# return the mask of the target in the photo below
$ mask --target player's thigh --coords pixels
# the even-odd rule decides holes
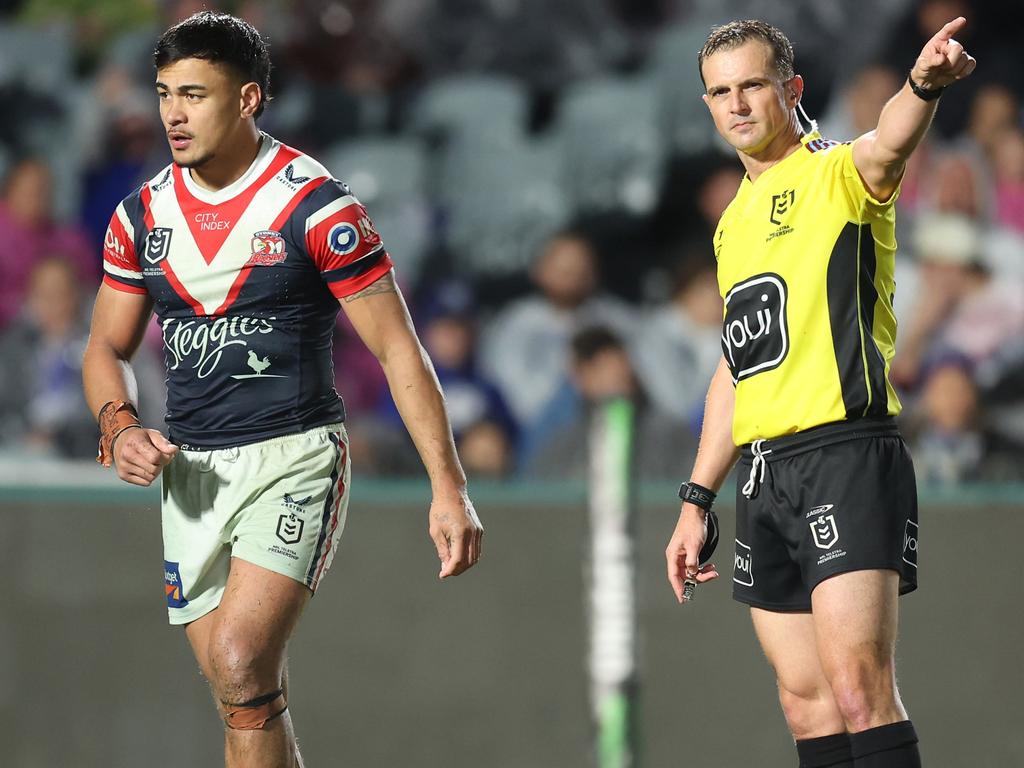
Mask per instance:
[[[900,574],[892,570],[862,570],[838,574],[819,583],[812,593],[812,612],[818,643],[818,653],[826,674],[830,676],[855,663],[881,669],[891,666],[894,654],[898,627],[898,598]]]
[[[283,675],[286,645],[312,593],[307,586],[289,577],[238,558],[232,558],[228,580],[218,608],[187,626],[186,633],[201,667],[208,679],[215,682],[225,661],[249,665],[253,672],[279,679]]]

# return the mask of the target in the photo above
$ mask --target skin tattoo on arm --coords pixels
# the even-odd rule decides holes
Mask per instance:
[[[398,292],[395,284],[393,276],[387,275],[364,289],[343,299],[347,304],[358,299],[373,295]]]

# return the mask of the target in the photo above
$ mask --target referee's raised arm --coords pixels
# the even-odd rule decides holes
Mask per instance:
[[[716,493],[738,457],[738,450],[733,440],[732,429],[735,395],[730,370],[723,356],[709,386],[705,405],[703,425],[697,454],[690,482],[711,490]],[[697,504],[683,501],[677,525],[666,550],[668,580],[679,602],[684,603],[684,581],[689,579],[701,584],[719,576],[714,564],[699,565],[699,555],[707,536],[706,517],[711,512]]]
[[[854,164],[872,195],[879,201],[886,202],[896,190],[902,177],[908,158],[927,132],[937,107],[943,89],[958,80],[964,79],[974,71],[977,63],[953,37],[968,23],[962,16],[947,23],[925,45],[910,71],[903,87],[886,105],[880,115],[877,128],[857,139],[853,148]]]

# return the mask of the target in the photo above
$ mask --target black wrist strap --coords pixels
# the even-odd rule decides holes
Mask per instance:
[[[908,73],[907,81],[913,93],[919,98],[927,102],[938,99],[946,87],[942,87],[933,89],[924,89],[912,79],[912,73]]]
[[[684,503],[691,503],[708,512],[710,511],[717,494],[712,490],[691,481],[680,484],[679,497]]]

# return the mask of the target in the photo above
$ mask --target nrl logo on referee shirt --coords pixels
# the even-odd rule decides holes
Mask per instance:
[[[781,217],[785,215],[790,209],[795,200],[795,190],[790,189],[772,196],[772,206],[770,216],[770,223],[777,225],[782,225]]]

